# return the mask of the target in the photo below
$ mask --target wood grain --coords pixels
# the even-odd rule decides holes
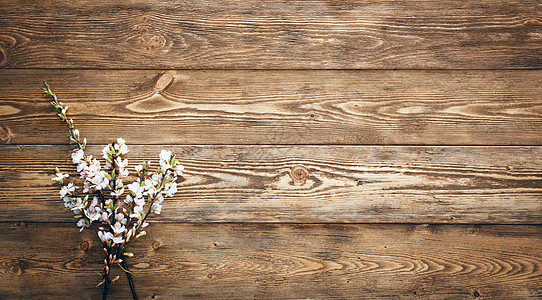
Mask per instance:
[[[300,1],[248,0],[242,1],[222,0],[164,1],[110,1],[88,2],[75,0],[53,1],[34,1],[31,5],[26,1],[2,0],[0,4],[0,66],[11,68],[66,68],[135,69],[154,68],[227,69],[235,68],[282,69],[470,69],[542,68],[542,12],[539,1],[503,1],[485,0],[477,1],[427,0],[405,1],[382,0],[362,1],[328,1],[320,0]]]
[[[128,249],[136,254],[127,261],[134,274],[135,285],[141,299],[203,298],[220,299],[259,299],[263,298],[286,299],[370,299],[379,298],[472,299],[478,295],[482,299],[536,299],[542,297],[542,226],[354,225],[220,224],[153,224],[148,227],[148,235],[131,243]],[[99,298],[100,289],[95,287],[103,253],[96,238],[91,231],[80,232],[70,224],[0,223],[2,242],[0,249],[0,294],[12,298],[69,298],[76,294],[79,299]],[[126,278],[121,277],[110,295],[112,299],[130,298]],[[81,248],[86,241],[90,246],[85,252]]]
[[[47,80],[63,102],[67,104],[78,127],[91,144],[105,144],[121,136],[133,143],[160,144],[398,144],[463,145],[542,145],[542,71],[267,71],[132,71],[0,70],[0,87],[0,143],[23,144],[66,144],[63,125],[53,113],[53,109],[42,93],[42,81]]]
[[[414,147],[354,146],[165,146],[130,146],[128,157],[132,163],[138,163],[143,159],[157,161],[160,150],[165,148],[177,153],[186,170],[184,181],[180,184],[177,196],[168,200],[160,217],[160,221],[216,222],[372,223],[455,223],[542,224],[542,147]],[[68,146],[1,146],[0,151],[0,219],[6,221],[73,221],[71,212],[65,209],[51,180],[55,166],[77,178]],[[102,147],[92,146],[87,151],[98,157]]]

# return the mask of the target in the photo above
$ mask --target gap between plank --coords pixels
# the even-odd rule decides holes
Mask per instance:
[[[466,71],[464,72],[473,71],[540,71],[542,68],[470,68],[466,69],[454,68],[447,69],[441,68],[407,68],[403,69],[393,68],[366,68],[362,69],[358,68],[349,69],[333,68],[317,68],[313,69],[303,68],[287,68],[283,69],[271,68],[137,68],[133,69],[121,68],[90,68],[86,67],[70,68],[36,68],[32,67],[26,68],[12,68],[6,67],[0,69],[7,70],[58,70],[62,71],[67,70],[74,71],[78,70],[91,71],[161,71],[165,70],[188,71]]]

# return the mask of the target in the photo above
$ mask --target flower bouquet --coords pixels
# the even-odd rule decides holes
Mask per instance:
[[[124,252],[129,242],[146,234],[145,228],[149,225],[147,221],[149,215],[153,213],[160,214],[164,198],[173,196],[177,191],[177,181],[184,168],[170,151],[161,150],[159,166],[155,171],[150,171],[151,161],[144,161],[135,167],[135,180],[127,185],[123,180],[130,175],[127,159],[123,158],[129,151],[124,139],[120,138],[102,148],[102,154],[105,164],[85,152],[87,142],[86,138],[81,140],[79,131],[75,129],[73,120],[67,117],[68,107],[59,102],[56,95],[52,92],[48,84],[44,82],[44,92],[51,97],[51,103],[56,110],[58,117],[68,126],[68,137],[71,144],[75,145],[71,158],[77,168],[82,184],[82,190],[75,180],[70,182],[69,176],[56,168],[56,175],[53,179],[60,188],[59,194],[64,203],[65,207],[70,209],[74,214],[81,231],[86,228],[93,230],[101,242],[105,255],[103,270],[98,286],[103,285],[103,299],[107,299],[107,294],[111,284],[118,280],[119,276],[111,278],[111,269],[116,264],[126,273],[133,299],[138,299],[133,283],[132,275],[126,263],[126,257],[132,257],[134,253]]]

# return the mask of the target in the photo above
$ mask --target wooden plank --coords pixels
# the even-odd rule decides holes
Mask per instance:
[[[64,129],[42,92],[41,80],[47,80],[62,100],[68,105],[78,127],[90,143],[105,144],[121,136],[133,143],[158,144],[404,144],[461,145],[542,145],[542,71],[245,71],[131,71],[1,70],[0,75],[0,94],[0,143],[25,144],[66,144]]]
[[[34,1],[31,6],[25,0],[3,0],[0,4],[0,65],[11,68],[152,68],[247,68],[374,69],[378,68],[393,69],[457,69],[542,68],[542,11],[537,0],[515,1],[473,0],[469,1],[433,0],[399,1],[390,0],[354,1],[330,1],[318,0],[287,2],[270,0],[246,0],[242,1],[216,0],[174,1],[86,1],[69,0],[59,1]]]
[[[307,223],[449,223],[542,224],[542,147],[442,147],[330,146],[165,146],[130,146],[128,157],[132,163],[138,163],[143,159],[157,160],[160,149],[165,148],[177,153],[186,170],[184,181],[180,184],[178,195],[168,200],[158,220],[192,222],[284,222]],[[0,221],[73,221],[71,212],[65,209],[51,180],[55,166],[77,178],[68,146],[1,146],[0,151]],[[98,157],[102,147],[92,146],[87,151]]]
[[[352,225],[221,224],[150,224],[148,235],[132,243],[128,249],[136,254],[128,261],[140,299],[201,299],[252,299],[256,298],[293,299],[361,299],[392,298],[471,299],[539,299],[542,295],[542,226]],[[0,223],[0,294],[12,299],[61,298],[100,299],[100,289],[95,287],[103,253],[96,238],[91,231],[79,232],[76,227],[65,224],[22,224]],[[130,299],[127,280],[122,276],[109,295],[114,299]],[[85,252],[80,248],[86,241],[90,247]],[[113,272],[122,275],[117,267]]]

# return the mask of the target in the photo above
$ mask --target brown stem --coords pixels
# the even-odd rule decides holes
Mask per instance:
[[[67,115],[66,117],[65,115],[62,121],[66,124],[68,128],[70,133],[70,137],[74,140],[75,140],[77,147],[83,151],[84,147],[80,142],[78,138],[74,135],[74,129],[75,129],[68,121]],[[50,87],[45,80],[43,82],[52,99],[52,102],[61,107],[55,94],[51,91]],[[57,110],[58,112],[58,107]]]
[[[74,140],[75,140],[77,147],[82,150],[84,149],[84,146],[80,141],[74,134],[75,129],[68,121],[67,115],[66,117],[65,115],[63,120],[62,120],[67,126],[69,130],[70,136]],[[58,101],[56,94],[51,91],[50,87],[45,80],[43,83],[49,96],[51,97],[53,103],[57,106],[58,106],[62,107]],[[93,193],[99,194],[98,195],[102,202],[102,206],[104,205],[105,199],[105,198],[101,190],[98,190]],[[58,112],[58,107],[57,110]]]
[[[123,258],[123,260],[121,263],[122,268],[126,271],[125,272],[130,288],[133,300],[137,300],[138,298],[136,293],[135,288],[133,281],[132,275],[129,270],[125,260]]]
[[[108,275],[106,279],[105,277],[104,287],[102,295],[102,300],[106,300],[107,299],[107,295],[109,288],[109,284],[108,279],[109,281]]]
[[[104,283],[104,287],[102,295],[102,299],[105,300],[106,300],[108,291],[109,289],[110,282],[109,273],[111,270],[111,265],[109,261],[109,254],[107,254],[106,260],[106,264],[108,268],[108,271],[104,266],[104,273],[103,277]],[[110,252],[108,251],[107,251],[108,253]]]

